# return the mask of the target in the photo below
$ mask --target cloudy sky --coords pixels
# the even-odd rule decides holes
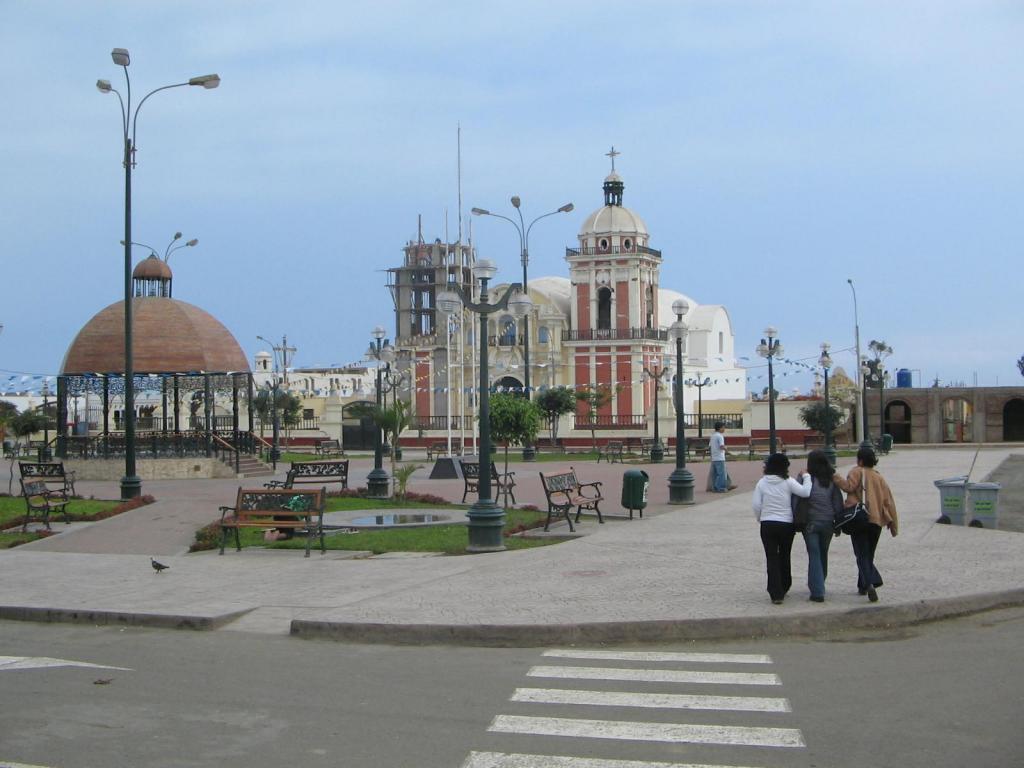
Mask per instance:
[[[0,127],[0,222],[4,288],[0,297],[0,377],[57,373],[75,333],[99,310],[123,297],[124,182],[117,97],[94,88],[99,77],[123,89],[124,73],[109,58],[113,46],[129,49],[134,95],[209,72],[221,75],[220,89],[181,88],[157,94],[145,104],[138,120],[132,238],[162,250],[176,230],[201,242],[172,256],[176,296],[220,318],[250,357],[262,347],[255,336],[288,337],[300,366],[358,361],[375,324],[394,325],[383,269],[396,265],[422,214],[424,238],[456,239],[458,228],[456,129],[461,123],[463,223],[468,237],[471,206],[512,215],[509,197],[517,193],[531,219],[572,200],[577,211],[541,221],[531,233],[531,276],[566,273],[564,254],[587,214],[601,205],[610,145],[622,152],[615,163],[626,183],[625,203],[646,219],[653,247],[663,251],[662,285],[729,309],[742,362],[759,372],[754,349],[766,324],[775,325],[792,360],[815,358],[821,341],[832,342],[836,364],[849,368],[854,359],[853,279],[857,291],[862,343],[882,338],[895,349],[889,367],[915,370],[914,383],[1020,384],[1021,212],[1024,188],[1024,3],[987,1],[857,2],[726,0],[651,2],[303,2],[73,2],[0,0],[0,57],[6,78]],[[473,243],[512,280],[517,270],[518,237],[505,221],[473,219]]]

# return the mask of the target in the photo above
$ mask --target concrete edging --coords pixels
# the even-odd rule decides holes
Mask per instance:
[[[250,612],[252,608],[223,614],[203,615],[195,615],[144,613],[82,609],[69,609],[14,606],[0,606],[0,620],[25,621],[48,623],[74,623],[100,625],[122,625],[153,628],[174,629],[186,629],[204,631],[214,630]]]

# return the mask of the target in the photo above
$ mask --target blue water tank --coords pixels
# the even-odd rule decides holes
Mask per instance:
[[[898,388],[909,388],[913,387],[912,371],[908,369],[902,368],[897,370],[896,375],[896,384]]]

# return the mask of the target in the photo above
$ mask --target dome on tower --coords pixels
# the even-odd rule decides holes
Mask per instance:
[[[622,205],[624,183],[618,173],[613,170],[604,180],[603,188],[605,197],[605,205],[595,211],[584,221],[579,232],[579,236],[611,234],[630,234],[644,238],[648,237],[648,230],[643,220],[638,214]]]

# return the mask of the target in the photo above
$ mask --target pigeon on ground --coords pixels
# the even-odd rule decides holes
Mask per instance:
[[[164,570],[170,567],[157,561],[151,557],[151,563],[152,567],[157,574]]]

